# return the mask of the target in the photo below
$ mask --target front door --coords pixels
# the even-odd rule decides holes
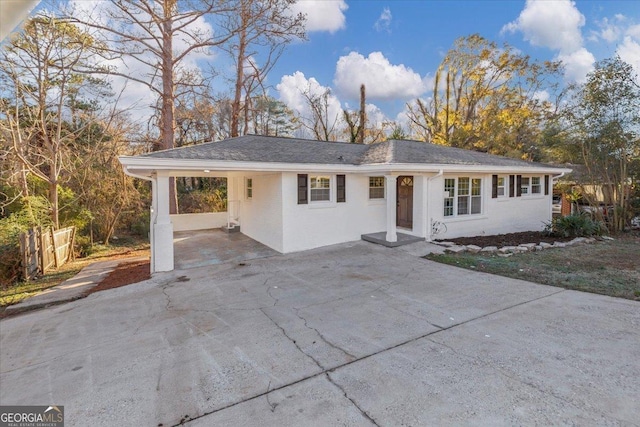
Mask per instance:
[[[399,176],[397,179],[397,226],[405,228],[412,229],[413,223],[413,176]]]

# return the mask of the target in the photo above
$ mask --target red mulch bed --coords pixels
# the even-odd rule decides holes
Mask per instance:
[[[101,291],[120,287],[150,279],[150,263],[147,259],[143,261],[138,261],[124,262],[120,264],[111,272],[96,286],[88,291],[87,291],[86,295]]]
[[[560,242],[564,242],[572,240],[573,238],[551,237],[542,232],[520,232],[490,236],[486,236],[466,237],[446,240],[461,245],[475,245],[480,247],[493,246],[499,247],[508,246],[518,246],[519,244],[547,242],[551,244],[557,241]]]

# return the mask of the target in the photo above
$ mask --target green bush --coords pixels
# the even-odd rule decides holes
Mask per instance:
[[[601,235],[605,229],[603,225],[599,221],[593,220],[587,213],[580,213],[552,219],[552,222],[547,224],[545,228],[545,232],[552,236],[567,237],[587,237],[597,235]]]

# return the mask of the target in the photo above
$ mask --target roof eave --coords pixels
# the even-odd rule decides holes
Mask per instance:
[[[226,171],[295,172],[305,171],[324,172],[379,173],[424,172],[429,173],[443,171],[447,173],[463,172],[468,173],[548,173],[552,174],[569,173],[571,169],[537,165],[533,166],[464,165],[458,164],[386,163],[357,165],[353,164],[284,163],[270,162],[252,162],[188,159],[173,159],[130,156],[122,156],[118,158],[126,171],[139,175],[150,176],[159,172],[178,173],[182,171]]]

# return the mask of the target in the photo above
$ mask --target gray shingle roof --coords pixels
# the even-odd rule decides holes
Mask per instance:
[[[291,138],[246,135],[221,141],[200,144],[144,154],[140,157],[171,159],[207,160],[253,162],[315,164],[337,165],[342,164],[360,165],[371,164],[406,164],[475,165],[545,167],[550,166],[490,154],[408,140],[391,140],[367,145],[338,142],[329,142]]]

